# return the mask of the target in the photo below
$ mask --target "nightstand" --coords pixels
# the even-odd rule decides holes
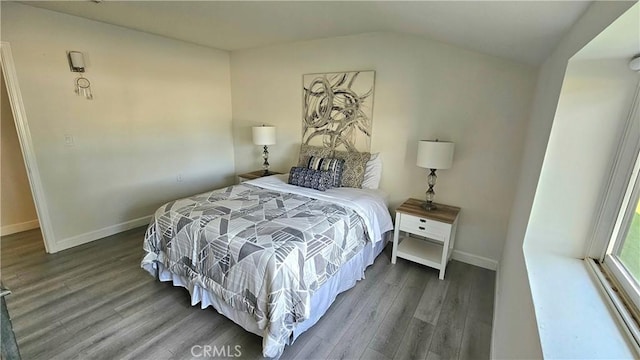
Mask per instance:
[[[437,210],[427,211],[421,207],[423,201],[415,199],[409,199],[396,209],[396,217],[392,255],[392,263],[396,264],[396,257],[402,258],[434,268],[439,269],[439,279],[444,279],[445,270],[452,253],[460,208],[441,204],[437,204]],[[405,232],[405,236],[400,236],[400,231]],[[420,238],[410,236],[414,235]]]
[[[238,182],[241,183],[245,181],[256,179],[265,176],[276,175],[281,174],[281,173],[269,171],[268,175],[264,175],[264,170],[258,170],[260,171],[255,171],[247,173],[237,175],[238,177]]]

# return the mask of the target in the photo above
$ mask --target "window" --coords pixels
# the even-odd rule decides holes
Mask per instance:
[[[619,244],[619,248],[614,253],[637,282],[640,278],[640,202],[636,199],[632,206],[627,212],[632,215],[628,221],[630,224],[627,234]],[[638,183],[636,181],[636,188],[638,187]]]
[[[617,308],[620,319],[626,323],[628,331],[640,347],[640,109],[640,84],[638,84],[629,116],[621,135],[621,140],[612,167],[608,186],[603,198],[601,211],[595,225],[592,244],[586,257],[598,260],[605,275],[598,275],[613,305]]]
[[[640,166],[640,157],[637,153],[635,164],[614,226],[611,239],[603,260],[604,264],[619,285],[624,291],[636,309],[640,309],[640,204],[639,200],[640,192],[640,178],[639,174]]]

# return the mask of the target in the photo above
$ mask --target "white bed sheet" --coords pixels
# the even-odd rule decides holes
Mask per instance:
[[[387,201],[388,196],[384,191],[377,189],[363,189],[342,187],[338,188],[333,188],[323,192],[313,189],[296,186],[287,183],[289,174],[283,174],[264,177],[245,182],[245,184],[249,184],[272,190],[296,194],[312,198],[335,203],[345,206],[353,210],[363,218],[367,230],[372,242],[376,243],[381,240],[384,233],[393,229],[393,225],[391,217],[389,213]]]

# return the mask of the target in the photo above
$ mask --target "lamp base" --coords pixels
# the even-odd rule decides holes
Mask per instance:
[[[269,153],[268,150],[267,145],[264,145],[263,152],[263,157],[264,161],[263,163],[263,167],[264,173],[263,171],[263,176],[268,176],[269,174],[269,167],[270,165],[268,161],[268,157]]]
[[[438,209],[436,205],[436,204],[432,203],[434,202],[427,201],[423,203],[422,204],[421,206],[424,210],[429,211],[434,211]]]

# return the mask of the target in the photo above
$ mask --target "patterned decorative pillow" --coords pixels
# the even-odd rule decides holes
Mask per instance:
[[[329,171],[332,176],[332,187],[340,187],[343,172],[344,164],[345,163],[344,159],[326,158],[311,156],[307,165],[308,168],[316,170]]]
[[[299,155],[299,159],[298,166],[301,167],[308,167],[309,158],[312,156],[324,158],[328,158],[332,157],[333,150],[329,148],[314,146],[303,144],[301,144]]]
[[[346,187],[361,188],[364,177],[367,162],[368,162],[372,154],[368,153],[352,152],[335,151],[333,157],[339,159],[344,159],[345,162],[341,182],[341,186]]]
[[[332,180],[331,172],[327,171],[316,170],[304,167],[292,167],[289,176],[288,183],[294,185],[324,191],[331,188]]]

